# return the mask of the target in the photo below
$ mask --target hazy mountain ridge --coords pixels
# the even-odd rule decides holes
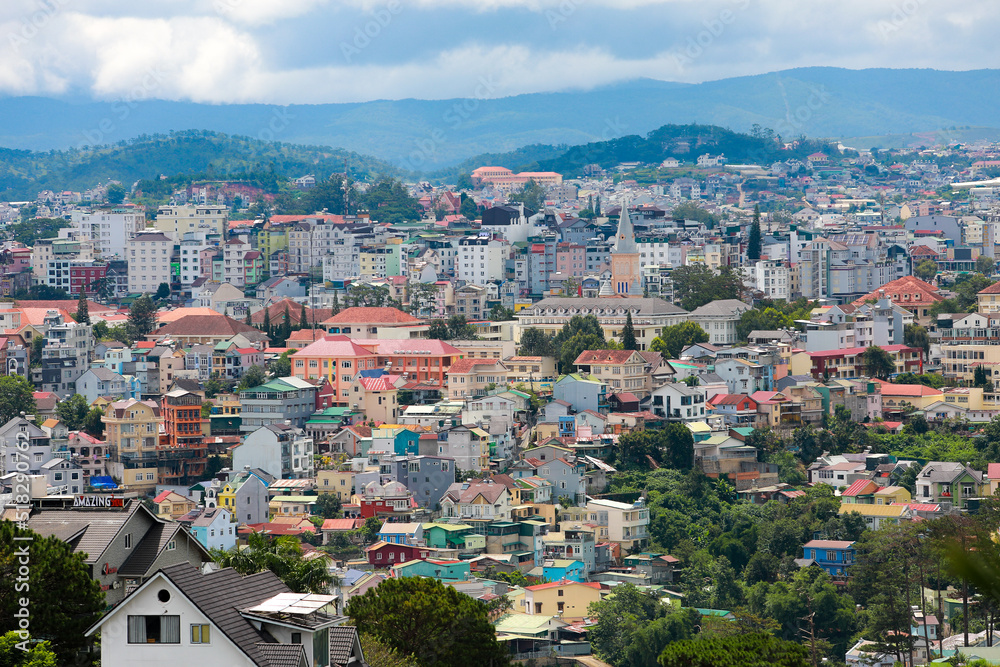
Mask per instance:
[[[197,128],[234,135],[299,144],[338,146],[410,169],[432,172],[482,154],[507,155],[531,146],[576,145],[647,133],[666,124],[699,123],[746,131],[754,124],[772,128],[781,136],[864,137],[936,132],[948,141],[951,126],[1000,127],[1000,69],[953,72],[919,70],[804,68],[695,84],[641,80],[601,87],[591,90],[532,94],[484,100],[406,100],[340,104],[275,106],[258,104],[212,105],[152,100],[131,103],[75,102],[41,98],[9,98],[0,100],[0,146],[36,150],[62,149],[96,143],[111,143],[141,135]]]

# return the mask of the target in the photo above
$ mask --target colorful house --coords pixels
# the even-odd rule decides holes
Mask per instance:
[[[556,615],[562,620],[571,622],[586,619],[588,607],[601,599],[601,584],[596,582],[586,583],[566,580],[525,587],[523,602],[524,606],[524,613],[531,615],[544,614]]]
[[[812,540],[803,545],[803,560],[808,562],[802,564],[815,564],[832,576],[846,574],[847,568],[854,563],[856,552],[853,541],[816,540]]]
[[[529,576],[541,577],[550,581],[561,581],[566,580],[579,582],[583,582],[586,576],[586,566],[584,562],[579,560],[557,559],[546,559],[541,566],[536,567],[528,572]]]
[[[468,561],[452,560],[436,560],[426,559],[424,560],[413,560],[397,564],[392,566],[392,575],[397,578],[414,576],[432,578],[442,581],[467,581],[470,577],[470,565]]]

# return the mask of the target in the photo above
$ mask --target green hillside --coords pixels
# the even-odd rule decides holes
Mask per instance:
[[[146,135],[111,145],[62,151],[37,152],[22,150],[0,149],[0,200],[33,199],[40,190],[83,190],[109,180],[117,180],[129,186],[138,180],[188,174],[206,178],[247,180],[271,191],[279,179],[310,174],[323,178],[346,169],[354,180],[363,180],[382,174],[399,175],[399,169],[373,158],[344,150],[321,146],[308,146],[266,141],[212,132],[192,130],[161,135]]]

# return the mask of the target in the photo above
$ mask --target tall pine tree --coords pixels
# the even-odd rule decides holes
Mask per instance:
[[[309,328],[309,324],[307,310],[306,305],[303,303],[301,307],[300,319],[299,328],[302,329]]]
[[[81,289],[77,306],[76,318],[77,322],[84,324],[90,324],[89,310],[89,306],[84,289],[82,287]]]
[[[753,220],[749,232],[747,247],[747,258],[754,262],[760,260],[762,248],[762,244],[760,222],[760,212],[759,205],[755,206]]]
[[[625,324],[622,331],[622,348],[625,350],[629,350],[638,351],[638,345],[636,340],[634,327],[631,312],[628,310]]]

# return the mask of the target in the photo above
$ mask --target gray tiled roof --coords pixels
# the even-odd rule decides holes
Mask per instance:
[[[44,536],[56,536],[65,541],[76,535],[73,543],[74,553],[87,553],[86,562],[95,564],[125,524],[143,506],[138,501],[132,500],[127,508],[120,510],[90,511],[64,510],[45,510],[29,518],[28,526],[31,530]]]
[[[120,576],[145,576],[156,559],[163,551],[171,540],[177,538],[177,533],[181,531],[181,525],[177,523],[155,523],[140,540],[132,554],[122,565],[119,569]]]
[[[257,630],[251,622],[240,614],[240,610],[252,607],[281,593],[291,592],[272,571],[266,571],[245,577],[228,568],[203,575],[198,569],[188,562],[162,569],[163,573],[235,644],[248,655],[255,664],[261,667],[272,667],[260,647],[261,643],[269,643],[274,640],[266,633]]]
[[[297,644],[258,643],[257,647],[266,660],[269,667],[307,667],[307,657],[304,646]]]
[[[339,665],[346,665],[349,663],[358,635],[356,626],[337,626],[329,629],[330,645],[330,659],[332,664]]]

